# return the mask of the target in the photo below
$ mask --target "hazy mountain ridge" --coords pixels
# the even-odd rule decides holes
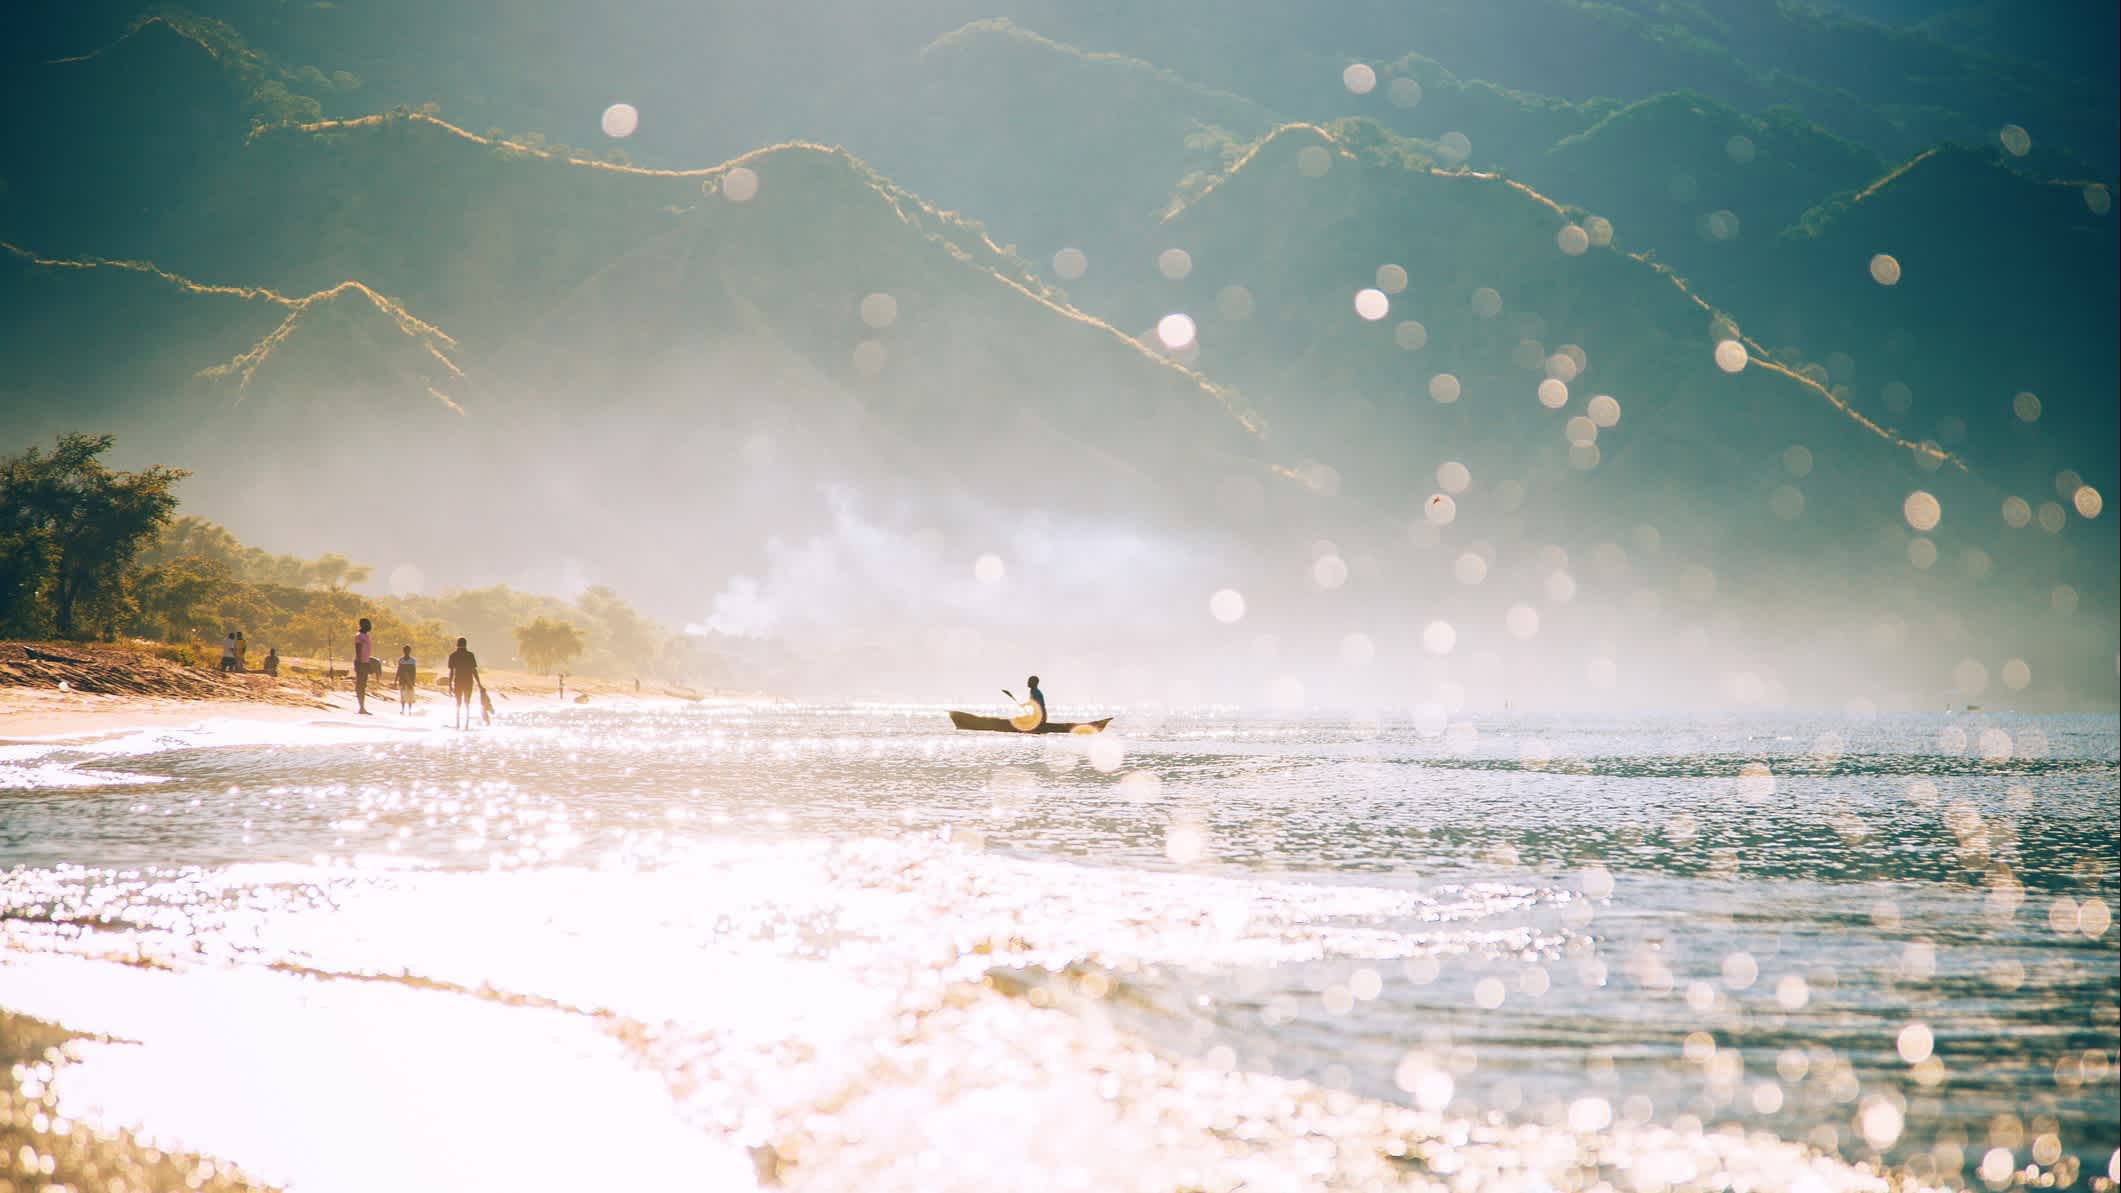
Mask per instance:
[[[919,110],[888,151],[951,184],[1038,266],[843,149],[775,145],[697,170],[594,161],[412,112],[250,129],[239,111],[202,101],[181,153],[142,213],[91,207],[39,226],[122,249],[171,272],[127,274],[156,344],[69,375],[101,391],[109,428],[197,451],[205,499],[261,509],[312,507],[312,529],[382,562],[431,561],[453,582],[561,583],[573,568],[725,627],[801,624],[854,651],[898,617],[957,631],[1032,616],[1050,648],[1101,624],[1147,650],[1170,619],[1196,620],[1206,574],[1250,593],[1263,632],[1321,606],[1312,574],[1283,558],[1327,542],[1348,562],[1348,595],[1322,598],[1384,632],[1412,606],[1464,621],[1468,645],[1499,639],[1497,600],[1528,601],[1587,641],[1678,667],[1688,652],[1784,650],[1818,692],[1866,639],[1854,622],[1924,608],[1960,619],[1917,652],[1865,656],[1905,692],[1919,691],[2058,583],[2110,604],[2111,523],[2013,530],[1993,510],[2042,475],[1894,416],[1832,354],[1873,365],[1928,351],[1927,328],[1966,329],[1906,304],[1943,265],[1911,250],[1902,286],[1882,289],[1861,271],[1882,234],[1920,229],[1926,194],[1956,189],[1935,154],[1879,182],[1856,173],[1866,154],[1802,121],[1752,118],[1697,97],[1662,97],[1620,112],[1428,78],[1530,127],[1578,128],[1550,154],[1593,188],[1677,112],[1693,122],[1670,162],[1716,153],[1743,187],[1747,167],[1787,168],[1773,212],[1811,203],[1809,234],[1784,242],[1750,219],[1738,239],[1729,278],[1674,274],[1626,196],[1586,202],[1541,178],[1438,168],[1458,151],[1354,119],[1245,135],[1269,110],[1141,61],[1089,54],[1005,24],[978,24],[930,46]],[[2070,235],[2079,269],[2112,245],[2078,187],[2083,219],[1968,263],[2037,289]],[[2041,625],[2049,644],[2014,646],[2074,691],[2107,646],[2098,627]],[[2047,340],[2052,428],[2076,428],[2070,391],[2096,336]],[[89,316],[8,353],[91,360],[125,336]],[[1926,571],[1899,504],[1914,489],[1933,491],[1949,513]],[[1598,566],[1571,564],[1582,599],[1556,599],[1542,544],[1597,545]],[[1976,210],[2004,211],[2039,184],[1994,161]],[[1025,582],[966,581],[966,561],[1004,544]],[[255,282],[273,297],[242,302],[164,281],[189,275]],[[1456,520],[1428,517],[1448,460],[1470,469]],[[435,480],[486,498],[435,520],[421,489]],[[196,63],[205,48],[147,32],[136,46]],[[1366,287],[1389,296],[1389,318],[1365,320],[1351,302]],[[1198,340],[1159,343],[1157,321],[1182,311]],[[1735,377],[1715,365],[1719,342],[1744,343],[1750,361]],[[118,96],[93,119],[121,128],[144,104]],[[1783,648],[1827,618],[1855,637]],[[1056,244],[1087,249],[1086,273],[1045,263]],[[1493,580],[1483,588],[1449,574],[1469,552]],[[1555,371],[1571,372],[1560,410],[1536,396]],[[1011,102],[1057,116],[1026,138]],[[1141,576],[1132,600],[1112,602],[1114,570]],[[1592,394],[1618,399],[1618,422],[1592,420]],[[504,527],[540,526],[535,560]],[[10,426],[44,426],[50,410],[9,411]],[[1837,209],[1826,184],[1865,182]],[[1287,650],[1332,650],[1287,628]],[[1729,156],[1730,137],[1752,141],[1755,161]],[[2092,286],[2084,319],[2113,304]],[[1908,371],[1918,395],[1944,383]]]
[[[1464,464],[1473,482],[1441,529],[1444,542],[1484,542],[1507,558],[1511,543],[1584,543],[1633,525],[1655,525],[1665,566],[1655,585],[1671,594],[1688,563],[1722,577],[1748,634],[1895,600],[1959,610],[1959,650],[2021,617],[2024,604],[2058,583],[2101,595],[2111,590],[2112,537],[2104,525],[2075,522],[2060,536],[2011,529],[1994,512],[2005,494],[1994,481],[1878,423],[1828,387],[1779,362],[1667,269],[1596,245],[1573,257],[1556,243],[1570,215],[1525,185],[1492,176],[1411,166],[1390,155],[1367,157],[1319,128],[1286,128],[1170,222],[1172,241],[1192,254],[1184,306],[1215,311],[1232,284],[1247,287],[1243,319],[1202,319],[1200,367],[1245,386],[1283,427],[1302,409],[1308,436],[1295,445],[1332,469],[1348,491],[1422,526],[1445,461]],[[1960,571],[1910,568],[1902,499],[1915,490],[1931,491],[1950,512],[1937,542],[1967,557]],[[1403,267],[1407,281],[1387,317],[1367,323],[1349,302],[1382,263]],[[1598,392],[1619,399],[1587,465],[1567,443]],[[1568,378],[1560,409],[1547,410],[1534,391],[1554,376],[1556,351],[1578,345],[1588,367]],[[1715,363],[1719,342],[1745,343],[1747,360],[1734,376]],[[1399,340],[1402,311],[1423,324],[1417,349]],[[1866,651],[1882,675],[1908,662]],[[1287,234],[1256,236],[1270,210]],[[1472,308],[1490,290],[1493,315]]]

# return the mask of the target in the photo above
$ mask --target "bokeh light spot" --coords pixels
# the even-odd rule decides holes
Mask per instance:
[[[1503,304],[1501,294],[1491,287],[1481,287],[1474,291],[1470,304],[1474,313],[1483,318],[1491,318],[1499,314]]]
[[[980,555],[974,565],[974,576],[982,584],[996,584],[1006,577],[1006,565],[999,555],[991,553]]]
[[[1367,64],[1355,63],[1345,68],[1342,74],[1343,85],[1351,93],[1357,95],[1367,95],[1376,87],[1377,79],[1374,69]]]
[[[2013,413],[2021,422],[2032,423],[2039,419],[2042,409],[2042,403],[2037,395],[2029,391],[2021,391],[2013,397],[2012,404]]]
[[[1593,396],[1586,406],[1586,415],[1595,426],[1601,428],[1609,428],[1615,426],[1620,421],[1621,407],[1617,400],[1609,395],[1600,394]]]
[[[1958,691],[1969,698],[1978,697],[1987,687],[1989,678],[1987,667],[1978,660],[1967,658],[1956,664],[1952,674],[1953,682]]]
[[[1464,464],[1457,461],[1446,461],[1438,467],[1436,476],[1439,485],[1447,494],[1461,494],[1470,486],[1471,478],[1470,470]]]
[[[1716,366],[1726,373],[1736,374],[1745,368],[1749,359],[1747,349],[1743,343],[1734,339],[1723,339],[1715,345],[1714,356]]]
[[[2078,488],[2072,496],[2072,504],[2079,515],[2087,519],[2097,519],[2103,508],[2103,498],[2097,490],[2087,484]]]
[[[1427,345],[1428,335],[1425,325],[1417,321],[1403,321],[1396,326],[1394,333],[1395,343],[1404,350],[1413,351],[1421,349]]]
[[[1998,139],[2007,152],[2016,157],[2026,156],[2031,147],[2031,138],[2026,128],[2013,124],[2007,124],[2000,130]]]
[[[1364,288],[1355,294],[1353,302],[1355,312],[1364,320],[1373,322],[1383,319],[1389,312],[1390,300],[1384,291],[1372,288]]]
[[[1314,583],[1322,589],[1333,590],[1341,588],[1347,581],[1349,570],[1345,560],[1337,554],[1329,554],[1316,559],[1312,566],[1311,573]]]
[[[1903,514],[1908,525],[1916,531],[1926,533],[1934,529],[1941,520],[1941,504],[1935,496],[1924,490],[1917,490],[1910,493],[1903,502]]]
[[[1057,276],[1065,280],[1077,280],[1084,276],[1088,267],[1087,255],[1079,248],[1065,247],[1057,252],[1053,258],[1053,267]]]
[[[1538,385],[1536,393],[1540,404],[1549,409],[1559,410],[1567,405],[1569,398],[1568,386],[1563,382],[1554,378],[1547,378]]]
[[[1388,99],[1394,106],[1402,108],[1412,108],[1420,103],[1423,93],[1418,81],[1411,78],[1403,77],[1393,80],[1388,87]]]
[[[1314,145],[1304,147],[1297,155],[1298,170],[1306,177],[1315,178],[1323,177],[1330,169],[1331,159],[1327,150],[1321,146]]]
[[[860,303],[860,315],[863,322],[872,328],[880,329],[888,327],[895,323],[898,315],[898,302],[892,294],[878,292],[865,296]]]
[[[1440,373],[1431,378],[1428,387],[1429,397],[1441,404],[1450,404],[1458,401],[1461,395],[1461,387],[1458,377],[1449,373]]]
[[[1180,248],[1169,248],[1158,255],[1157,267],[1162,276],[1170,280],[1182,280],[1190,275],[1193,265],[1190,254]]]
[[[741,203],[748,202],[755,198],[759,190],[760,180],[756,172],[747,167],[738,166],[729,169],[723,177],[721,192],[729,201]]]
[[[1725,151],[1730,160],[1739,164],[1747,164],[1754,160],[1757,151],[1753,141],[1742,135],[1733,135],[1725,142]]]
[[[1900,262],[1890,254],[1879,253],[1871,258],[1868,266],[1870,275],[1873,281],[1882,286],[1894,286],[1900,281],[1902,272]]]
[[[614,139],[623,139],[633,134],[638,129],[639,115],[635,106],[625,103],[614,103],[604,110],[600,121],[602,130],[605,135]]]
[[[1157,327],[1158,338],[1167,349],[1178,350],[1195,343],[1196,327],[1192,317],[1183,313],[1172,313],[1159,320]]]
[[[1430,621],[1424,628],[1422,634],[1423,647],[1429,653],[1441,656],[1450,654],[1457,644],[1457,634],[1454,627],[1444,620]]]
[[[1406,270],[1400,265],[1388,263],[1378,267],[1375,273],[1376,287],[1389,295],[1402,293],[1408,284],[1409,276]]]
[[[1429,524],[1437,526],[1449,525],[1456,517],[1456,501],[1447,493],[1434,493],[1426,500],[1423,507],[1424,518]]]
[[[1233,589],[1225,588],[1217,591],[1210,597],[1209,606],[1211,615],[1218,621],[1225,624],[1234,624],[1242,619],[1246,612],[1246,601],[1242,594]]]
[[[1506,629],[1513,637],[1523,640],[1531,639],[1539,632],[1540,618],[1538,611],[1528,604],[1519,603],[1510,607],[1505,618]]]
[[[1580,224],[1570,223],[1564,225],[1556,234],[1556,245],[1565,255],[1576,256],[1584,254],[1588,249],[1591,243],[1589,234]]]
[[[1250,318],[1255,313],[1256,305],[1253,294],[1245,286],[1233,284],[1223,288],[1218,294],[1217,301],[1218,311],[1224,319],[1234,322],[1240,322]]]

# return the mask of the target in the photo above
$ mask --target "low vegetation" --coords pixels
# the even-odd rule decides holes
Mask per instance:
[[[371,618],[378,655],[393,656],[407,644],[428,667],[439,665],[460,635],[491,652],[501,643],[512,644],[524,664],[541,673],[560,669],[617,679],[649,677],[690,683],[717,679],[715,653],[696,639],[674,633],[643,615],[607,587],[592,587],[570,602],[498,586],[427,596],[378,597],[353,591],[373,575],[370,567],[333,552],[306,559],[251,547],[211,520],[175,513],[181,470],[159,467],[121,473],[102,462],[116,441],[109,435],[67,434],[51,449],[36,447],[0,460],[0,637],[107,642],[132,638],[165,645],[156,653],[174,663],[215,666],[223,634],[243,632],[252,669],[267,651],[327,659],[348,653],[356,619]]]

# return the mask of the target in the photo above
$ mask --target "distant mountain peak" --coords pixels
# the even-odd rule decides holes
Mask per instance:
[[[412,315],[401,304],[358,281],[350,280],[300,298],[270,295],[288,310],[280,324],[251,348],[228,361],[201,371],[201,376],[211,378],[236,377],[239,395],[248,390],[257,374],[305,328],[324,318],[372,322],[377,316],[407,342],[418,345],[440,371],[438,379],[462,381],[466,373],[449,355],[458,343],[444,331]],[[423,386],[425,393],[456,414],[464,415],[464,408],[430,381]]]

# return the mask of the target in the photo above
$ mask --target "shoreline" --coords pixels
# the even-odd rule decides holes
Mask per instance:
[[[341,668],[334,676],[321,661],[285,656],[278,678],[257,672],[229,673],[173,660],[152,644],[0,643],[0,746],[59,746],[90,743],[141,729],[186,726],[215,718],[266,723],[319,722],[347,728],[394,728],[399,692],[387,676],[369,689],[370,718],[358,717],[351,677]],[[692,689],[676,685],[568,676],[563,700],[557,678],[499,669],[481,672],[499,715],[529,709],[719,700],[778,700],[767,693]],[[447,706],[451,698],[438,673],[423,667],[415,707]]]

